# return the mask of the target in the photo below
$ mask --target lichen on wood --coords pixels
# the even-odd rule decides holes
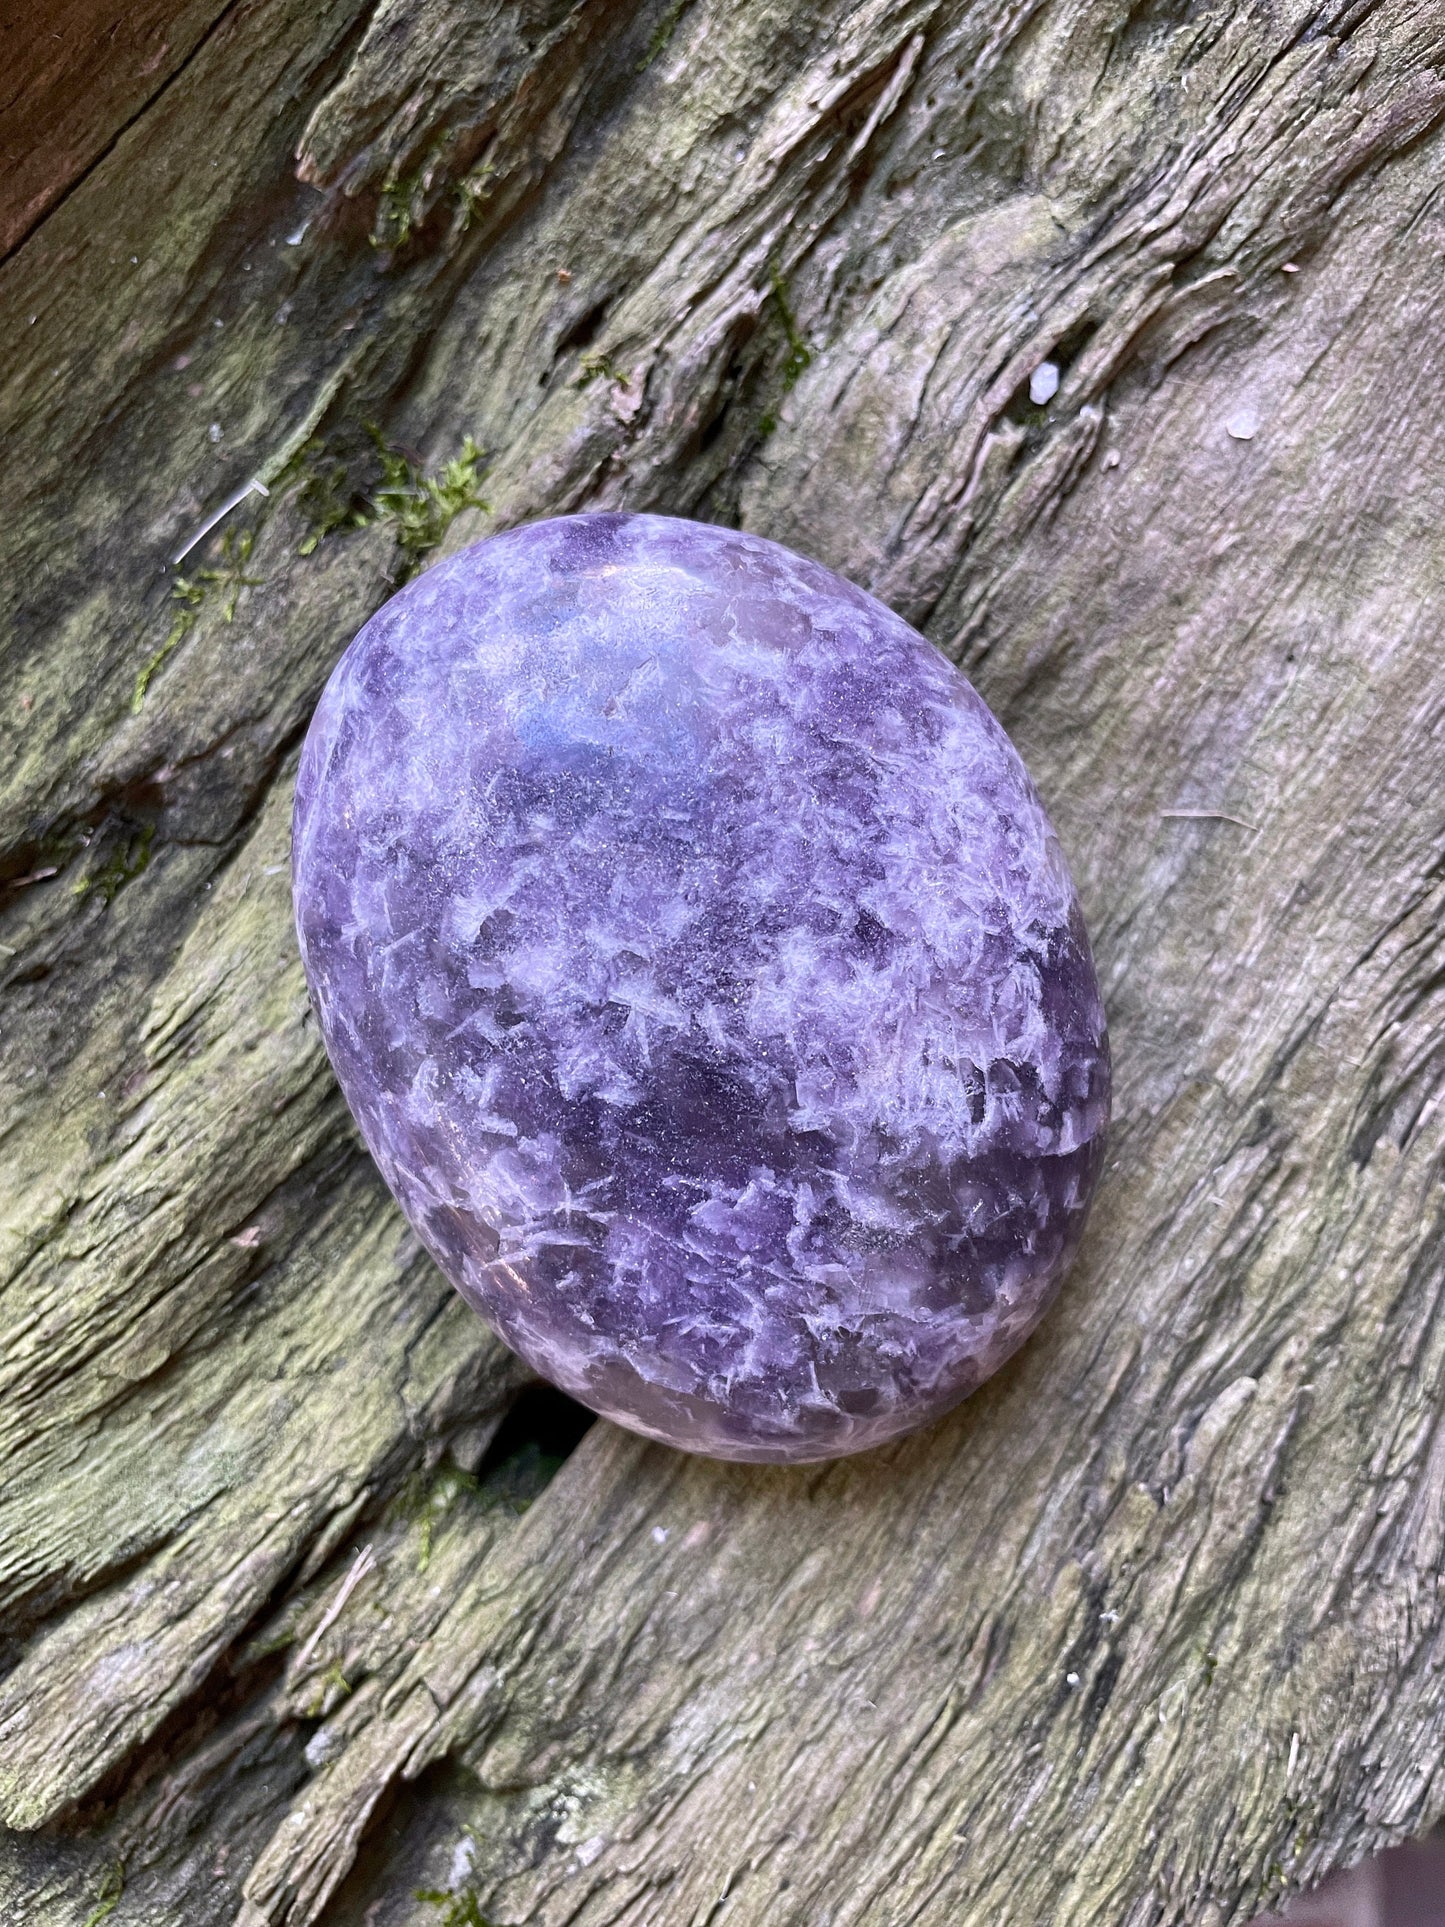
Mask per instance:
[[[0,1347],[0,1919],[343,1927],[522,1922],[1222,1927],[1440,1814],[1442,1598],[1441,791],[1439,303],[1445,23],[1420,0],[1357,7],[868,0],[845,11],[802,4],[252,0],[184,10],[151,78],[127,68],[63,125],[52,182],[17,174],[0,277],[5,447],[0,892],[4,1347]],[[595,1426],[549,1484],[498,1464],[495,1441],[526,1377],[422,1258],[354,1139],[309,1018],[288,916],[288,795],[299,737],[330,664],[408,565],[528,516],[605,505],[734,521],[811,553],[881,594],[959,659],[1020,743],[1074,861],[1109,1000],[1118,1082],[1112,1160],[1079,1268],[1026,1353],[946,1423],[880,1455],[799,1473],[712,1465]],[[341,513],[314,544],[321,462],[346,510],[373,423],[414,490],[485,447],[409,558],[393,517]],[[213,588],[171,640],[179,575]],[[170,560],[252,478],[259,480],[191,554]],[[1046,405],[1028,399],[1042,360],[1062,375]]]

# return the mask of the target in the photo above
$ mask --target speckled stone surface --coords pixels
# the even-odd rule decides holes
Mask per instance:
[[[659,516],[586,515],[537,523],[483,542],[425,572],[367,623],[331,677],[305,743],[295,807],[294,880],[300,946],[324,1041],[368,1146],[410,1220],[455,1286],[539,1372],[591,1407],[654,1438],[731,1459],[804,1461],[863,1449],[943,1413],[1013,1353],[1045,1310],[1076,1245],[1102,1156],[1110,1089],[1103,1012],[1078,905],[1055,835],[1009,740],[959,671],[887,608],[821,567],[754,536]]]

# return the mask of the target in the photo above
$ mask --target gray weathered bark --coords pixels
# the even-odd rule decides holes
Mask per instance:
[[[118,70],[49,173],[19,182],[3,268],[3,889],[4,1263],[0,1917],[70,1927],[115,1906],[120,1922],[653,1924],[1220,1927],[1440,1813],[1442,1737],[1442,936],[1445,667],[1441,647],[1445,15],[1424,0],[1244,6],[1182,0],[665,0],[192,0],[153,65]],[[1019,742],[1072,854],[1107,986],[1119,1078],[1114,1152],[1082,1261],[1037,1340],[950,1421],[884,1454],[799,1473],[692,1462],[598,1424],[524,1515],[469,1479],[524,1376],[422,1259],[355,1143],[309,1021],[287,913],[287,813],[298,733],[337,652],[407,566],[523,517],[603,504],[738,521],[817,556],[882,594],[959,659]],[[262,481],[178,570],[167,562],[223,500]],[[485,513],[465,500],[467,434],[489,450]],[[1047,357],[1064,371],[1057,399],[1031,407],[1028,376]]]

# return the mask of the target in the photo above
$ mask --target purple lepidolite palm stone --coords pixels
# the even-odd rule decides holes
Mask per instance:
[[[331,676],[305,743],[295,808],[294,883],[301,950],[324,1041],[365,1140],[408,1217],[451,1282],[539,1372],[592,1408],[655,1438],[729,1459],[806,1461],[861,1450],[944,1412],[1010,1355],[1039,1320],[1076,1246],[1101,1158],[1110,1091],[1104,1017],[1081,916],[1059,845],[1017,754],[985,705],[951,663],[886,607],[822,567],[752,535],[660,516],[589,514],[541,522],[489,539],[428,570],[366,624]]]

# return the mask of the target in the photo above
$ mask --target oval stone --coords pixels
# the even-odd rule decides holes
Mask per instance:
[[[331,676],[304,744],[294,816],[294,894],[302,957],[322,1037],[369,1149],[416,1231],[454,1286],[538,1372],[599,1413],[681,1448],[741,1460],[810,1461],[867,1448],[943,1413],[1003,1362],[1035,1327],[1075,1249],[1101,1161],[1110,1098],[1105,1019],[1081,915],[1060,846],[1015,749],[963,675],[896,614],[826,569],[749,533],[653,515],[588,514],[540,522],[488,539],[428,570],[368,621]]]

